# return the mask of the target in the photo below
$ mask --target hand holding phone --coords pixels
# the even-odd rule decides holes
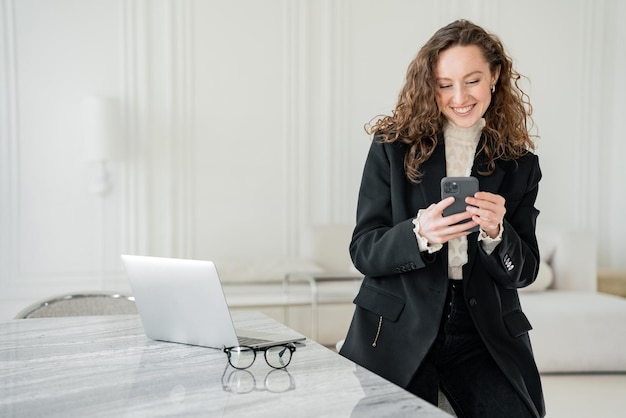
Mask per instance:
[[[443,211],[443,215],[447,216],[458,213],[465,212],[468,205],[464,202],[466,197],[473,197],[475,193],[479,191],[479,183],[476,177],[444,177],[441,181],[441,200],[451,196],[455,198],[455,202]],[[475,232],[479,230],[479,226],[477,225],[467,230],[471,232]],[[458,223],[465,223],[471,221],[468,219]]]

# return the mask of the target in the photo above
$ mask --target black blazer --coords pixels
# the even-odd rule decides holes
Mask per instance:
[[[340,354],[402,387],[406,388],[435,340],[447,293],[448,279],[447,245],[435,254],[420,253],[411,222],[419,210],[440,201],[440,181],[446,174],[444,143],[441,137],[439,144],[431,157],[422,167],[424,175],[421,184],[411,183],[404,173],[404,157],[408,149],[407,144],[373,142],[366,161],[358,200],[357,221],[350,246],[350,252],[354,265],[365,277],[355,301],[356,309]],[[483,176],[478,173],[486,164],[483,156],[477,155],[471,174],[479,179],[480,190],[499,194],[505,198],[506,211],[502,241],[489,256],[477,242],[477,232],[468,236],[468,262],[463,268],[465,298],[476,326],[492,356],[538,418],[545,415],[541,383],[532,352],[528,332],[532,327],[521,309],[517,289],[531,284],[537,276],[539,253],[535,232],[536,220],[539,211],[534,207],[541,175],[537,156],[531,153],[515,161],[498,161],[494,174]]]

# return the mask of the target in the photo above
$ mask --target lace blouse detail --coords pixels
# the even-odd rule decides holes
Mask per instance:
[[[464,128],[448,123],[444,128],[444,134],[446,161],[446,175],[454,177],[466,177],[470,176],[476,150],[482,131],[485,125],[485,119],[480,119],[477,123],[468,128]],[[468,252],[467,237],[462,237],[448,241],[448,270],[449,278],[458,280],[462,279],[462,267],[467,263],[468,259],[467,250]]]

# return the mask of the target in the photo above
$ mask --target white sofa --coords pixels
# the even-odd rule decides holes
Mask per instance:
[[[559,372],[626,372],[626,298],[597,292],[596,244],[591,234],[581,231],[565,231],[538,229],[538,236],[542,263],[537,281],[529,287],[520,291],[521,304],[533,327],[530,336],[538,368],[542,373]]]

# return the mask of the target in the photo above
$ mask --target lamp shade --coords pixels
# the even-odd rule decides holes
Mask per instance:
[[[83,99],[82,110],[83,134],[85,158],[89,161],[105,161],[122,159],[125,153],[123,137],[122,136],[120,106],[116,99],[108,97],[94,96],[90,96]]]

